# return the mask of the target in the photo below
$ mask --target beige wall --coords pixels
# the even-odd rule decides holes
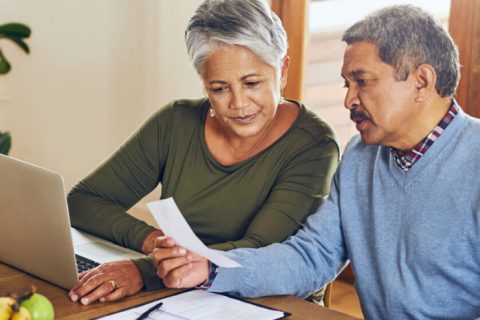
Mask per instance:
[[[14,67],[7,76],[0,76],[0,131],[9,130],[13,137],[12,156],[58,171],[64,176],[67,189],[115,149],[156,108],[174,98],[194,98],[202,95],[200,82],[188,60],[183,40],[184,29],[189,18],[201,0],[41,0],[0,0],[0,24],[13,21],[25,23],[32,28],[32,37],[27,41],[32,51],[28,56],[5,40],[0,41],[0,46]]]

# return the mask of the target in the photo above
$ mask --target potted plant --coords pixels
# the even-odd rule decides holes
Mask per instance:
[[[11,137],[9,133],[10,132],[0,132],[0,154],[4,154],[7,155],[11,147]]]
[[[16,44],[28,54],[30,50],[28,46],[24,41],[24,39],[30,37],[31,31],[29,27],[23,24],[19,23],[8,23],[6,24],[0,25],[0,39],[8,39]],[[8,154],[11,146],[11,137],[9,132],[0,132],[0,154]],[[0,48],[0,76],[6,74],[11,71],[11,66]]]

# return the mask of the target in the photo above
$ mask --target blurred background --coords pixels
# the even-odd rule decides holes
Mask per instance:
[[[197,98],[203,95],[201,84],[187,57],[184,41],[184,30],[188,20],[202,0],[145,0],[141,1],[127,0],[44,0],[40,1],[22,0],[0,0],[0,23],[20,22],[30,26],[33,35],[26,40],[32,52],[28,55],[8,40],[0,40],[0,47],[12,65],[11,73],[0,75],[0,131],[9,131],[13,137],[10,155],[59,172],[64,176],[67,190],[113,151],[157,108],[173,99],[184,98]],[[304,102],[334,126],[340,136],[342,148],[355,131],[343,106],[344,89],[340,74],[344,46],[340,39],[343,30],[369,12],[382,6],[395,3],[414,3],[431,11],[447,22],[450,0],[419,0],[415,1],[373,0],[317,0],[310,3],[308,24],[310,33],[307,54]]]
[[[27,0],[0,0],[0,24],[16,21],[28,25],[32,31],[31,37],[26,40],[32,52],[28,56],[9,40],[0,40],[1,49],[12,65],[12,71],[5,75],[0,75],[0,131],[10,131],[12,138],[12,147],[10,155],[59,172],[64,176],[67,190],[120,145],[145,118],[160,106],[175,98],[198,98],[203,94],[200,82],[188,59],[184,44],[184,30],[188,20],[202,0],[184,0],[178,1],[88,0],[74,1],[52,0],[35,1]]]

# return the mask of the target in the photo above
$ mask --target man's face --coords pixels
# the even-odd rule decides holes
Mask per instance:
[[[411,74],[406,81],[395,81],[395,71],[393,67],[381,61],[378,55],[378,49],[376,45],[364,41],[354,42],[347,46],[344,56],[344,63],[342,69],[342,76],[345,80],[347,91],[344,103],[346,108],[350,110],[352,119],[361,135],[362,141],[368,144],[379,144],[394,147],[405,151],[409,134],[415,119],[419,114],[414,102],[415,96],[415,82]]]

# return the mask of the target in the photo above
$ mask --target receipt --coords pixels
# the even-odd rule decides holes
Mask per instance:
[[[209,260],[220,267],[230,268],[235,267],[241,267],[241,265],[235,261],[221,254],[221,251],[211,249],[204,245],[202,241],[195,235],[172,198],[168,198],[147,203],[147,206],[155,219],[158,225],[164,234],[171,237],[175,240],[176,244],[189,250]]]

